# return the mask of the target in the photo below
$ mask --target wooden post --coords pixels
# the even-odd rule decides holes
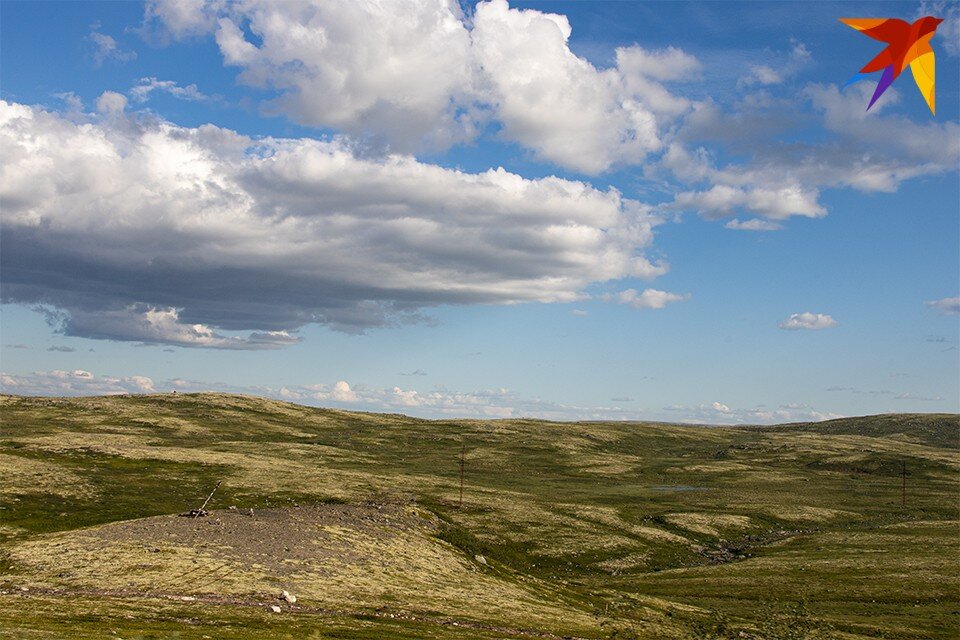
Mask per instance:
[[[223,481],[219,481],[218,480],[213,490],[206,499],[194,516],[194,518],[198,517],[202,513],[204,513],[205,508],[208,503]]]

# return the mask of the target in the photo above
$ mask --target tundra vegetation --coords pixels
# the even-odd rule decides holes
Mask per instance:
[[[958,524],[960,425],[957,415],[887,415],[768,427],[706,427],[655,423],[551,422],[536,420],[431,420],[307,407],[226,393],[67,398],[0,397],[0,629],[13,638],[745,638],[956,638],[960,629],[960,531]],[[176,517],[201,503],[218,480],[223,482],[202,518]]]

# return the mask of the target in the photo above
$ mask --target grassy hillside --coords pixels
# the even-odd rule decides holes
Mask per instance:
[[[955,638],[960,625],[958,494],[960,475],[960,423],[956,415],[890,415],[771,427],[722,428],[645,423],[557,423],[531,420],[439,421],[311,408],[252,397],[217,394],[181,394],[71,399],[0,397],[0,627],[23,638],[142,637],[494,638],[574,636],[588,638]],[[171,515],[197,506],[220,479],[209,518],[192,520]],[[282,589],[298,596],[296,604],[277,600]],[[462,506],[458,460],[465,450]]]

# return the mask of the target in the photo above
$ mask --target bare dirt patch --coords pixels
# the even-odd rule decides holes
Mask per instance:
[[[126,522],[96,529],[96,537],[107,542],[134,542],[160,549],[170,544],[213,551],[220,558],[229,562],[253,563],[272,574],[285,575],[296,573],[302,563],[310,563],[318,571],[331,564],[356,563],[364,559],[360,550],[351,542],[356,538],[364,538],[373,543],[384,543],[404,534],[415,532],[431,534],[436,526],[433,518],[423,517],[418,511],[393,505],[332,505],[252,510],[244,509],[211,511],[209,516],[201,518],[162,516]]]

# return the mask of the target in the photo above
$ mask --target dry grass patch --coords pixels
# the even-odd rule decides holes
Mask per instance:
[[[675,513],[665,517],[666,521],[687,530],[711,536],[720,537],[726,530],[741,530],[750,528],[752,522],[749,517],[740,515],[700,513]]]
[[[77,474],[57,464],[38,459],[0,453],[0,496],[35,493],[49,493],[74,498],[96,496],[96,491]]]

